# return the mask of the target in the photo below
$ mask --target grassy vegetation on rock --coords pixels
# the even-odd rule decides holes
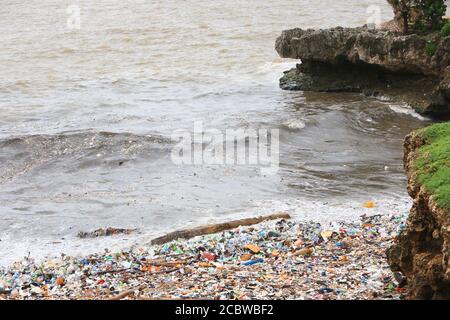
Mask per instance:
[[[441,30],[441,35],[442,37],[446,37],[450,35],[450,20],[446,20],[446,21]]]
[[[423,184],[428,192],[432,194],[436,202],[440,207],[450,209],[450,122],[430,126],[419,131],[420,136],[425,140],[426,144],[420,148],[418,157],[415,164],[419,174],[419,182]]]

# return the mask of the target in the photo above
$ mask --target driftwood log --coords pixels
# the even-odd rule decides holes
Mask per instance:
[[[203,226],[198,227],[190,229],[186,229],[175,231],[160,237],[154,239],[149,242],[153,245],[158,245],[162,244],[178,239],[189,239],[198,236],[217,233],[227,230],[233,229],[242,226],[247,226],[256,224],[260,223],[264,221],[280,219],[289,219],[291,218],[289,214],[283,212],[279,212],[271,215],[266,216],[262,216],[251,218],[236,220],[229,222],[214,224]]]

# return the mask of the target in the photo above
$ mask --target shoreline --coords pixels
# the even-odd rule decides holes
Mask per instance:
[[[106,250],[102,253],[87,255],[81,258],[63,255],[58,259],[35,263],[33,259],[25,259],[8,267],[0,268],[0,299],[402,299],[407,289],[399,286],[398,281],[402,282],[403,278],[391,272],[387,263],[385,251],[393,242],[407,216],[407,212],[392,212],[384,215],[363,215],[360,222],[331,222],[322,224],[312,221],[278,220],[230,230],[215,234],[199,236],[191,239],[174,241],[161,245],[145,246],[114,252]]]
[[[158,230],[135,224],[119,223],[94,224],[90,227],[81,228],[71,227],[71,234],[60,234],[54,237],[50,236],[38,238],[34,236],[26,238],[14,238],[3,235],[0,239],[4,249],[9,248],[8,250],[0,250],[0,268],[9,266],[25,257],[31,257],[37,262],[47,261],[59,258],[61,254],[78,257],[97,253],[105,248],[115,251],[126,250],[149,242],[153,239],[184,228],[194,228],[211,224],[224,223],[234,220],[250,218],[262,215],[266,216],[274,212],[287,212],[297,221],[316,221],[322,223],[327,223],[335,221],[356,221],[361,214],[388,214],[392,212],[399,212],[408,211],[412,205],[411,199],[406,192],[388,196],[376,195],[370,199],[366,197],[357,197],[353,199],[341,198],[331,198],[326,200],[302,198],[295,199],[291,198],[259,201],[252,202],[249,208],[231,212],[223,216],[209,216],[199,220],[192,220],[185,224],[175,221],[171,227],[162,228]],[[138,229],[129,234],[116,234],[112,236],[103,236],[85,239],[77,236],[80,232],[92,232],[98,229],[105,229],[109,227],[129,229]],[[362,203],[367,200],[373,200],[377,204],[376,208],[368,209],[362,208]],[[320,215],[315,214],[320,211]]]

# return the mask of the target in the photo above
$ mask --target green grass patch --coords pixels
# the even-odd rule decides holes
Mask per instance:
[[[425,50],[428,56],[432,57],[436,52],[438,48],[437,44],[436,43],[432,41],[428,41],[426,45]]]
[[[441,30],[441,33],[440,33],[442,37],[446,37],[450,35],[450,20],[447,20],[444,24]]]
[[[419,130],[419,134],[427,143],[419,149],[418,156],[414,165],[418,171],[419,182],[423,184],[428,192],[433,195],[436,202],[440,207],[450,209],[450,122],[446,123],[436,124],[426,128]]]

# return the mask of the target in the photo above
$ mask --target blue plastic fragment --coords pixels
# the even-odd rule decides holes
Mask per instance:
[[[260,259],[257,259],[245,262],[243,265],[248,266],[250,266],[258,263],[262,263],[264,260],[262,258],[258,258]]]

